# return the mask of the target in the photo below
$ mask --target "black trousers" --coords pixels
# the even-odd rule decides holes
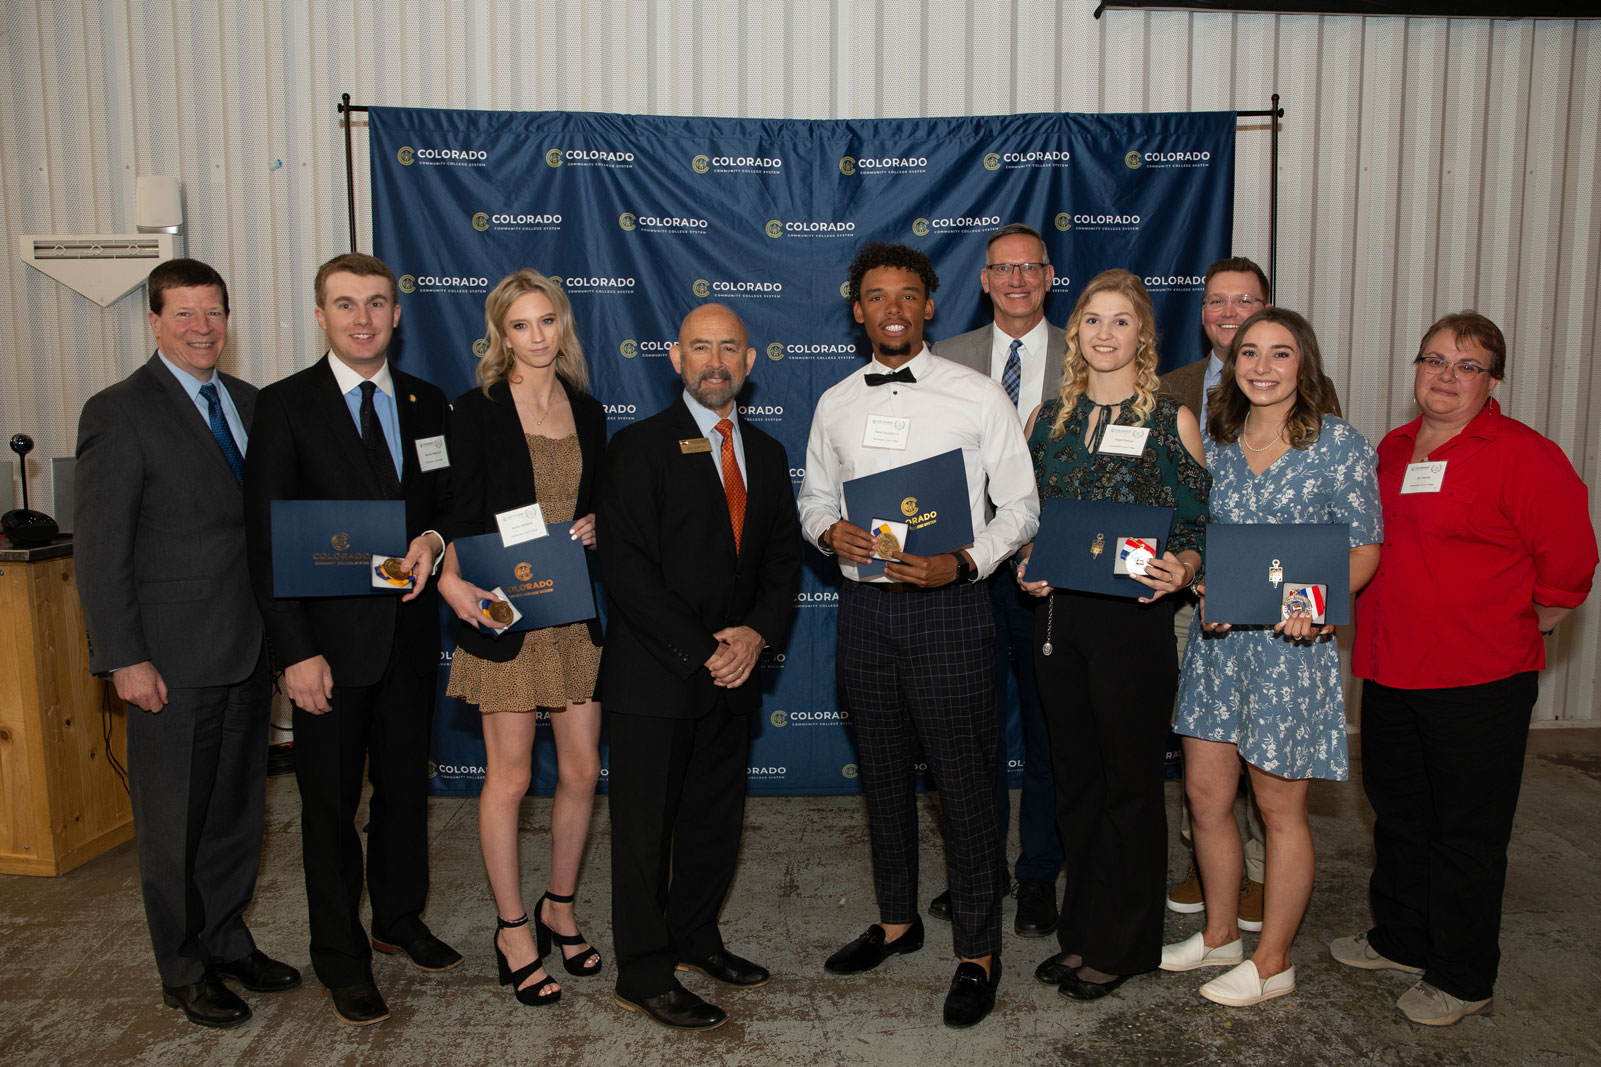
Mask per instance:
[[[1160,964],[1167,853],[1162,757],[1178,678],[1171,607],[1160,601],[1144,606],[1131,599],[1059,591],[1037,609],[1036,670],[1049,731],[1057,800],[1057,819],[1069,869],[1057,937],[1063,954],[1080,954],[1087,966],[1111,974],[1126,975],[1152,970]],[[1052,655],[1040,652],[1049,624]]]
[[[196,983],[212,964],[234,962],[256,948],[242,915],[253,896],[262,851],[270,680],[264,647],[254,671],[240,683],[224,686],[170,689],[168,705],[154,715],[132,706],[128,711],[128,771],[142,893],[149,932],[162,984],[172,986]]]
[[[722,699],[709,713],[695,720],[623,713],[607,708],[610,745],[608,795],[612,832],[612,920],[618,994],[633,1001],[660,995],[679,986],[673,970],[678,962],[701,959],[724,949],[717,921],[734,874],[742,830],[750,736],[750,715],[730,710]]]
[[[1455,688],[1405,690],[1364,682],[1361,740],[1363,785],[1376,817],[1374,833],[1376,864],[1370,883],[1374,925],[1368,937],[1375,950],[1397,962],[1424,968],[1424,980],[1459,999],[1474,1001],[1492,997],[1500,955],[1498,940],[1509,843],[1521,784],[1530,717],[1537,695],[1538,673],[1528,671],[1489,683]]]
[[[936,589],[893,592],[847,580],[840,594],[836,672],[855,728],[860,775],[867,802],[875,886],[881,923],[910,923],[917,915],[918,854],[914,762],[919,743],[939,790],[955,951],[959,957],[978,958],[1001,951],[1000,908],[995,898],[1003,855],[995,820],[994,786],[996,736],[994,624],[985,587],[977,584],[950,585]]]
[[[429,890],[426,780],[435,683],[432,673],[421,675],[400,655],[391,653],[384,676],[373,686],[334,686],[331,711],[319,716],[294,707],[296,775],[302,802],[301,823],[313,969],[324,985],[339,986],[371,980],[371,950],[358,910],[363,881],[363,850],[356,822],[364,767],[373,786],[367,818],[366,881],[372,912],[372,937],[392,943],[415,939],[428,931],[421,917]]]

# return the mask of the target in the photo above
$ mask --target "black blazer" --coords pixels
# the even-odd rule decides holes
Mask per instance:
[[[599,683],[610,709],[643,715],[695,719],[709,712],[722,695],[736,712],[758,709],[762,695],[756,675],[736,689],[717,688],[703,664],[717,648],[713,633],[728,626],[749,625],[771,645],[779,645],[793,613],[802,557],[801,538],[786,454],[781,444],[743,419],[739,420],[746,461],[747,500],[742,545],[736,554],[725,494],[712,460],[706,453],[684,453],[678,442],[702,436],[681,397],[663,411],[615,433],[597,492],[597,547],[611,611]]]
[[[450,540],[497,531],[496,514],[533,503],[538,497],[523,430],[507,382],[491,385],[488,398],[477,386],[456,399],[453,409],[452,460],[454,472],[452,508],[444,532]],[[590,513],[596,477],[603,461],[606,442],[606,421],[603,406],[594,398],[561,381],[574,415],[582,465],[574,518]],[[458,619],[457,646],[482,659],[503,663],[516,657],[524,638],[524,632],[507,633],[496,639]],[[589,621],[591,643],[602,643],[598,618]]]
[[[438,599],[432,579],[420,597],[404,604],[394,595],[279,600],[273,596],[269,501],[276,499],[387,499],[372,470],[358,430],[326,359],[320,359],[309,368],[262,389],[258,397],[246,463],[245,516],[251,578],[265,621],[274,664],[279,670],[321,653],[327,660],[336,686],[373,685],[381,679],[393,651],[420,675],[433,675],[440,660]],[[441,389],[391,367],[399,417],[402,459],[401,496],[405,503],[407,541],[430,529],[439,530],[449,512],[452,480],[450,467],[420,472],[415,441],[449,433],[449,408]]]

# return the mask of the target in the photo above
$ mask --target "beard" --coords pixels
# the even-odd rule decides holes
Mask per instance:
[[[744,379],[729,372],[719,372],[706,371],[693,380],[687,375],[682,376],[685,388],[696,401],[709,410],[719,410],[733,399],[743,386]]]

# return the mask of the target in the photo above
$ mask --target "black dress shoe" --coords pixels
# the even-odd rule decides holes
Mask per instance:
[[[425,933],[411,940],[391,943],[374,936],[370,941],[375,950],[388,954],[405,953],[416,968],[429,972],[440,972],[449,970],[460,964],[463,959],[461,954],[430,933]]]
[[[1059,918],[1054,885],[1036,879],[1018,879],[1016,892],[1017,910],[1014,922],[1014,930],[1018,935],[1026,937],[1044,937],[1056,929]]]
[[[1128,980],[1131,975],[1122,975],[1103,983],[1089,981],[1081,978],[1074,972],[1069,972],[1058,986],[1059,994],[1072,999],[1083,1001],[1097,1000],[1106,996]]]
[[[1034,975],[1037,980],[1045,984],[1058,986],[1069,977],[1076,977],[1074,968],[1062,963],[1059,956],[1053,955],[1045,960],[1036,968]]]
[[[334,1014],[344,1023],[354,1026],[364,1026],[383,1021],[389,1017],[389,1010],[375,984],[370,980],[360,983],[330,988]]]
[[[1000,956],[991,957],[991,972],[987,975],[980,964],[965,961],[959,964],[944,1003],[943,1015],[946,1027],[965,1030],[983,1020],[993,1009],[1002,968]]]
[[[927,910],[929,917],[947,922],[951,921],[951,895],[948,888],[930,900]]]
[[[696,970],[715,980],[730,986],[743,987],[758,987],[770,981],[770,972],[765,968],[724,949],[699,960],[679,962],[677,970]]]
[[[252,1014],[248,1005],[214,976],[207,974],[195,983],[181,986],[162,986],[163,1002],[166,1006],[181,1009],[188,1021],[198,1025],[219,1028],[233,1027],[246,1022]]]
[[[854,974],[872,969],[893,955],[910,953],[921,949],[924,941],[924,931],[921,919],[917,916],[906,931],[893,941],[886,942],[884,928],[876,923],[871,925],[865,933],[829,957],[825,963],[825,970],[835,974]]]
[[[720,1008],[705,1001],[693,993],[680,987],[657,996],[632,1001],[614,992],[614,998],[619,1005],[632,1011],[641,1012],[659,1024],[672,1029],[700,1031],[715,1029],[727,1021],[726,1013]]]
[[[302,980],[300,972],[292,966],[272,959],[259,950],[254,951],[234,962],[214,965],[214,973],[220,977],[231,977],[236,979],[248,990],[255,992],[282,992],[299,988]]]

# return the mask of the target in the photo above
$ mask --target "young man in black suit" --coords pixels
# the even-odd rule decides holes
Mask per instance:
[[[672,1028],[702,1030],[721,1026],[727,1015],[680,985],[673,970],[694,969],[728,985],[750,987],[768,981],[768,970],[726,950],[717,920],[733,874],[741,834],[751,717],[762,701],[753,673],[763,645],[778,642],[793,609],[802,554],[786,455],[780,443],[734,414],[735,400],[756,359],[741,319],[725,306],[707,303],[689,313],[669,354],[684,383],[684,394],[666,409],[614,435],[597,495],[597,548],[611,609],[600,678],[610,724],[609,800],[612,825],[613,930],[619,1004]]]
[[[156,353],[125,379],[91,397],[81,413],[77,448],[75,553],[79,591],[88,631],[91,670],[106,674],[128,706],[128,768],[142,891],[165,1002],[199,1025],[227,1028],[250,1019],[250,1007],[220,981],[231,976],[251,991],[274,992],[299,987],[300,973],[258,951],[242,915],[253,896],[263,839],[266,741],[271,686],[262,623],[247,577],[241,478],[258,394],[253,386],[215,369],[226,344],[229,314],[227,286],[215,269],[195,259],[175,259],[156,266],[147,282]]]
[[[462,956],[431,934],[421,918],[427,895],[426,766],[440,642],[437,595],[428,583],[445,546],[433,527],[443,524],[450,498],[447,434],[448,404],[438,387],[389,367],[386,351],[400,316],[395,276],[381,260],[352,252],[323,264],[316,277],[317,320],[328,336],[329,354],[314,365],[260,391],[244,488],[251,576],[266,622],[271,651],[293,705],[297,778],[302,800],[302,838],[314,970],[331,992],[335,1015],[353,1026],[382,1021],[389,1013],[372,977],[369,942],[359,916],[364,856],[355,822],[364,764],[373,786],[367,830],[366,878],[373,914],[371,948],[404,953],[423,971],[443,971],[460,964]],[[274,598],[270,502],[291,499],[403,499],[409,543],[403,563],[416,583],[407,595],[286,599]]]

